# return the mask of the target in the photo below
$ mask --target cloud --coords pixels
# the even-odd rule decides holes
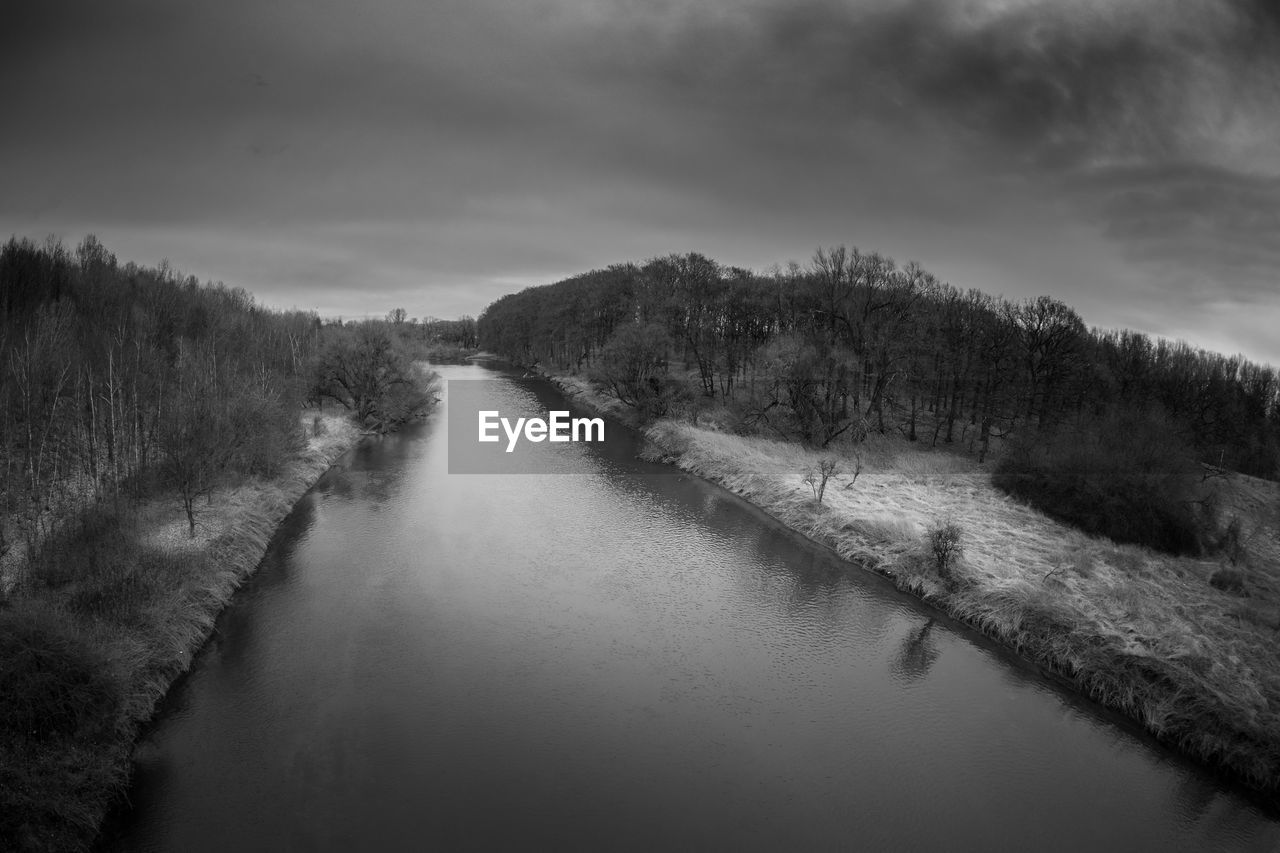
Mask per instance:
[[[1170,286],[1199,301],[1208,302],[1228,295],[1244,303],[1278,294],[1280,281],[1280,177],[1246,175],[1218,167],[1193,164],[1164,164],[1147,166],[1099,169],[1080,181],[1088,201],[1095,203],[1107,236],[1122,244],[1131,259],[1154,266]]]
[[[862,219],[976,222],[1005,229],[1010,249],[1027,239],[1045,244],[1047,231],[1080,223],[1116,247],[1118,257],[1147,270],[1152,285],[1190,307],[1210,300],[1251,303],[1275,290],[1280,267],[1276,249],[1280,139],[1280,6],[1267,0],[1152,2],[1145,0],[1029,0],[1003,3],[938,0],[854,4],[834,0],[669,7],[639,28],[629,20],[627,46],[618,52],[621,32],[601,32],[589,71],[640,101],[660,100],[693,122],[727,128],[737,142],[722,162],[771,162],[773,170],[750,181],[759,193],[727,182],[721,192],[755,205],[798,184],[812,200],[827,190],[849,209],[863,208]],[[1046,250],[1045,284],[1060,283],[1069,277]],[[1044,197],[1059,207],[1059,224],[1044,210]],[[1090,285],[1116,298],[1113,283],[1100,280]],[[828,205],[820,213],[839,220]]]
[[[1105,159],[1182,157],[1223,142],[1218,132],[1226,119],[1272,126],[1254,107],[1277,102],[1276,71],[1280,64],[1280,29],[1273,3],[1207,0],[1043,0],[999,3],[934,0],[853,4],[834,0],[735,4],[736,13],[726,13],[724,4],[685,6],[679,28],[670,24],[670,12],[656,17],[644,38],[629,38],[630,50],[599,52],[601,63],[683,91],[690,100],[703,95],[717,104],[799,109],[822,126],[842,125],[869,110],[879,119],[968,131],[976,142],[1031,165],[1070,167]],[[597,41],[611,46],[622,40],[621,33],[609,33]]]
[[[1187,327],[1177,314],[1213,299],[1215,323],[1225,329],[1236,306],[1262,305],[1280,267],[1274,235],[1280,145],[1280,15],[1274,2],[1235,0],[549,0],[516,4],[488,0],[226,3],[51,0],[15,11],[0,34],[0,96],[9,133],[0,135],[0,232],[81,234],[94,230],[122,256],[171,257],[177,265],[269,295],[271,303],[385,311],[419,289],[456,308],[411,308],[411,313],[476,312],[510,282],[690,249],[756,268],[808,256],[817,245],[847,242],[922,261],[942,277],[1019,297],[1047,292],[1088,309],[1087,320],[1107,325],[1136,316],[1150,329]]]

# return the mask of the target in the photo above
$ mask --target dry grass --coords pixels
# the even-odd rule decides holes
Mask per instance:
[[[794,529],[828,545],[845,558],[870,567],[1070,680],[1090,696],[1133,717],[1161,738],[1271,794],[1280,791],[1280,661],[1275,652],[1280,633],[1280,486],[1251,478],[1233,477],[1226,511],[1241,515],[1248,533],[1246,598],[1213,588],[1208,582],[1219,561],[1172,557],[1086,535],[1049,518],[993,488],[987,472],[967,458],[881,439],[863,451],[863,471],[850,489],[848,473],[835,477],[819,507],[802,484],[802,472],[816,463],[820,455],[789,443],[729,435],[665,420],[649,428],[648,435],[668,461],[743,495]],[[963,554],[949,581],[938,576],[924,550],[924,532],[946,520],[963,529]]]
[[[706,417],[701,428],[668,419],[648,427],[652,458],[667,461],[738,493],[794,529],[830,547],[842,557],[885,574],[898,584],[1071,681],[1084,693],[1138,721],[1159,738],[1273,796],[1280,794],[1280,619],[1280,484],[1232,474],[1221,485],[1221,520],[1240,519],[1243,553],[1228,567],[1225,559],[1179,558],[1089,535],[1051,519],[993,487],[988,473],[970,458],[875,436],[861,448],[862,472],[852,484],[852,463],[829,484],[822,506],[814,500],[802,477],[825,456],[792,443],[721,433],[716,417]],[[939,577],[924,546],[928,531],[946,521],[963,529],[963,555],[949,580]],[[551,376],[560,388],[586,405],[629,419],[626,409],[579,377]],[[1215,588],[1209,579],[1226,568],[1243,578],[1239,592]]]
[[[299,497],[360,437],[359,429],[343,417],[325,413],[321,435],[312,435],[312,412],[302,420],[309,436],[307,449],[286,464],[280,476],[270,482],[252,481],[219,491],[200,510],[195,538],[189,536],[186,518],[177,499],[156,498],[128,517],[115,518],[109,535],[92,534],[94,551],[65,550],[74,557],[74,571],[58,570],[18,593],[0,622],[0,636],[59,664],[36,661],[7,675],[29,684],[25,694],[9,699],[38,710],[25,715],[39,719],[85,703],[67,693],[95,672],[104,672],[112,684],[113,704],[89,722],[46,732],[13,727],[24,714],[6,714],[0,721],[0,849],[61,850],[88,849],[105,813],[127,782],[131,744],[175,678],[189,667],[193,656],[211,633],[217,615],[258,564],[276,527]]]
[[[634,410],[622,403],[615,397],[599,390],[582,375],[553,374],[543,373],[542,376],[555,385],[568,397],[576,400],[581,404],[608,415],[626,423],[636,423]]]

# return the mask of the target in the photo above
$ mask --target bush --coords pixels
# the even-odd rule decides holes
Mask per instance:
[[[831,477],[841,473],[838,460],[833,457],[827,457],[822,459],[816,467],[812,467],[807,470],[802,482],[809,486],[817,503],[822,504],[828,483]]]
[[[366,321],[354,326],[327,330],[328,339],[318,358],[312,395],[314,399],[329,398],[335,400],[351,411],[362,426],[384,432],[420,413],[432,404],[439,386],[439,377],[433,372],[419,370],[408,347],[389,324],[378,321]]]
[[[123,683],[109,666],[106,658],[82,637],[62,625],[64,618],[52,611],[24,609],[21,603],[0,615],[0,850],[60,851],[87,850],[101,816],[111,798],[118,795],[127,779],[128,762],[124,739],[117,736],[122,719]]]
[[[233,399],[228,417],[228,426],[232,441],[232,451],[229,462],[230,473],[269,478],[278,476],[284,464],[303,447],[297,424],[296,410],[283,395],[261,393],[256,390],[244,389]]]
[[[1243,594],[1245,590],[1245,574],[1240,568],[1225,566],[1216,570],[1210,577],[1210,585],[1217,589],[1235,594]]]
[[[162,602],[170,602],[180,594],[187,579],[208,570],[206,554],[175,556],[146,549],[135,549],[133,556],[110,571],[80,581],[66,601],[66,608],[76,614],[134,628],[146,626],[153,617],[149,617],[149,610]]]
[[[64,606],[72,614],[100,619],[123,625],[138,625],[146,610],[158,601],[174,594],[206,558],[202,555],[187,555],[180,558],[140,546],[136,537],[133,517],[104,504],[86,511],[82,517],[68,523],[41,546],[32,559],[24,586],[37,595],[42,588],[62,590]]]
[[[1246,537],[1243,532],[1243,526],[1240,518],[1236,515],[1221,529],[1214,544],[1215,550],[1225,556],[1232,566],[1236,566],[1246,558],[1246,543],[1250,537]]]
[[[1164,418],[1154,413],[1121,412],[1100,420],[1083,429],[1054,436],[1039,435],[1010,449],[997,465],[992,481],[997,487],[1090,534],[1104,535],[1118,542],[1144,545],[1173,554],[1202,554],[1212,529],[1211,513],[1200,509],[1208,505],[1195,459]]]
[[[930,530],[927,536],[928,543],[938,574],[943,578],[948,580],[951,576],[951,571],[956,561],[962,553],[962,530],[956,523],[948,522],[939,525]]]
[[[608,389],[621,402],[636,411],[641,421],[648,422],[662,417],[690,402],[689,388],[668,374],[667,353],[671,345],[665,330],[657,324],[628,323],[618,327],[602,349],[597,364],[590,373],[591,380]]]
[[[29,587],[61,588],[71,582],[101,578],[113,574],[137,552],[127,519],[106,504],[86,510],[81,517],[66,522],[36,549],[28,566],[26,582]]]
[[[0,614],[0,685],[0,731],[5,737],[41,741],[60,736],[88,740],[102,739],[112,732],[120,716],[122,686],[112,672],[105,657],[78,636],[63,629],[53,616],[40,612],[12,610]]]
[[[464,346],[458,343],[446,342],[437,342],[425,347],[420,348],[414,353],[432,364],[460,364],[467,363],[467,358],[475,352],[474,348]]]

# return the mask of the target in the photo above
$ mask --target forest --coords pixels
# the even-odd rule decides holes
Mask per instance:
[[[237,490],[284,511],[281,479],[333,420],[364,432],[383,432],[424,411],[435,400],[432,376],[418,364],[420,349],[450,329],[422,329],[395,312],[384,321],[324,322],[314,314],[264,309],[246,291],[179,275],[166,261],[153,268],[120,262],[91,234],[70,250],[56,240],[9,239],[0,251],[0,684],[0,849],[75,849],[92,837],[103,811],[126,779],[132,732],[186,661],[185,645],[203,631],[229,574],[219,555],[236,551],[236,525],[249,525],[264,543],[270,531],[252,512],[237,514],[225,535],[213,536],[215,518],[237,509]],[[156,548],[152,543],[152,521],[176,513],[191,546]]]
[[[412,349],[401,340],[402,315],[383,322],[325,323],[311,313],[265,310],[245,291],[177,275],[165,262],[154,269],[119,263],[91,234],[71,252],[58,243],[11,239],[0,251],[0,460],[0,557],[17,543],[35,543],[68,517],[107,498],[137,497],[157,489],[171,488],[190,512],[192,502],[227,476],[269,476],[299,438],[298,411],[325,398],[343,404],[368,428],[384,429],[409,416],[423,401],[413,394]]]
[[[913,262],[902,266],[882,254],[841,247],[818,250],[810,263],[760,274],[691,253],[608,267],[502,297],[487,307],[477,321],[480,345],[516,363],[587,375],[645,419],[672,415],[712,419],[738,433],[772,435],[815,447],[852,446],[873,431],[992,459],[995,485],[1087,530],[1177,553],[1195,553],[1221,546],[1231,532],[1217,529],[1211,496],[1200,485],[1216,471],[1235,471],[1271,480],[1280,475],[1280,378],[1274,368],[1131,331],[1091,329],[1068,304],[1047,296],[1017,302],[951,286]]]

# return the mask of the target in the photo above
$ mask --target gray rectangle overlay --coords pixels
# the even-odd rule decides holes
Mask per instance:
[[[480,380],[448,380],[446,387],[448,473],[454,474],[587,474],[595,469],[591,453],[633,456],[637,439],[617,424],[567,403],[547,382],[519,382],[508,379]],[[482,428],[488,440],[481,440]]]

